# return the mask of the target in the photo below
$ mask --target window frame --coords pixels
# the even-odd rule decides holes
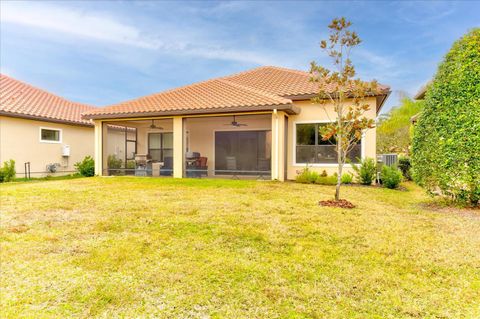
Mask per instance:
[[[62,143],[63,139],[63,130],[59,128],[45,127],[39,127],[39,142],[41,143],[60,144]],[[59,139],[58,141],[50,140],[46,140],[42,139],[42,130],[46,130],[57,131],[59,132]]]
[[[164,148],[164,134],[172,134],[172,139],[173,137],[173,131],[148,131],[147,134],[147,153],[150,154],[150,150],[155,150],[160,151],[160,157],[161,157],[160,161],[163,162],[165,159],[164,155],[164,151],[172,151],[173,154],[173,146],[172,144],[172,148]],[[150,145],[150,134],[160,134],[161,138],[160,139],[160,148],[151,148]]]
[[[310,167],[336,167],[339,165],[336,163],[297,163],[297,124],[324,124],[331,123],[334,121],[326,120],[306,120],[304,121],[293,121],[293,131],[292,138],[293,136],[292,158],[293,166],[300,167],[304,167],[307,165]],[[365,159],[365,130],[361,137],[362,142],[361,145],[361,160]],[[345,162],[344,167],[352,167],[352,164],[346,163]]]

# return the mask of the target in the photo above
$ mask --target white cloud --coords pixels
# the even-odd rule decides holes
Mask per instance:
[[[143,48],[156,49],[160,44],[155,40],[146,38],[139,30],[132,26],[124,24],[109,16],[88,12],[69,9],[51,5],[47,5],[31,2],[26,5],[22,3],[6,2],[2,4],[2,12],[1,16],[2,22],[8,22],[32,27],[45,29],[70,35],[75,36],[114,43],[134,46]]]
[[[192,56],[210,59],[215,59],[260,64],[275,64],[275,57],[270,55],[251,51],[225,47],[217,43],[204,32],[178,29],[173,32],[170,26],[163,28],[154,28],[158,30],[168,30],[156,35],[150,31],[145,31],[122,21],[117,17],[105,14],[53,5],[30,2],[28,3],[2,2],[1,19],[3,23],[9,23],[43,29],[50,32],[44,35],[57,38],[63,34],[65,41],[71,42],[72,38],[81,38],[107,44],[121,45],[155,51],[165,54],[176,54],[186,56]]]

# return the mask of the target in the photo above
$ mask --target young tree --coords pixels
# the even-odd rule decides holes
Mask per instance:
[[[334,19],[329,25],[330,33],[329,40],[321,40],[320,47],[332,58],[334,70],[330,70],[320,66],[315,62],[311,62],[311,81],[318,83],[319,92],[311,101],[322,104],[328,117],[329,115],[327,107],[333,106],[336,118],[321,129],[322,140],[335,140],[338,167],[335,200],[340,200],[340,192],[342,172],[349,153],[360,140],[364,131],[374,127],[374,120],[364,115],[371,108],[366,102],[366,98],[376,95],[379,91],[377,81],[366,82],[355,78],[355,69],[350,58],[351,49],[360,44],[361,40],[356,33],[349,30],[351,23],[343,17]]]

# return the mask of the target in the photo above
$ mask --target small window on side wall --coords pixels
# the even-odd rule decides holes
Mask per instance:
[[[60,129],[46,128],[40,128],[40,140],[41,142],[52,143],[61,143],[62,139],[62,132]]]

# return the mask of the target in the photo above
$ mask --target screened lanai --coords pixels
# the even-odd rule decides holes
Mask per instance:
[[[272,137],[272,113],[267,113],[244,115],[240,114],[191,117],[181,118],[181,129],[175,133],[183,136],[177,139],[181,141],[182,157],[182,177],[199,178],[206,177],[271,179]],[[174,167],[174,131],[172,118],[152,118],[139,120],[106,121],[102,123],[103,147],[103,156],[102,161],[103,175],[126,175],[160,177],[173,175]]]

